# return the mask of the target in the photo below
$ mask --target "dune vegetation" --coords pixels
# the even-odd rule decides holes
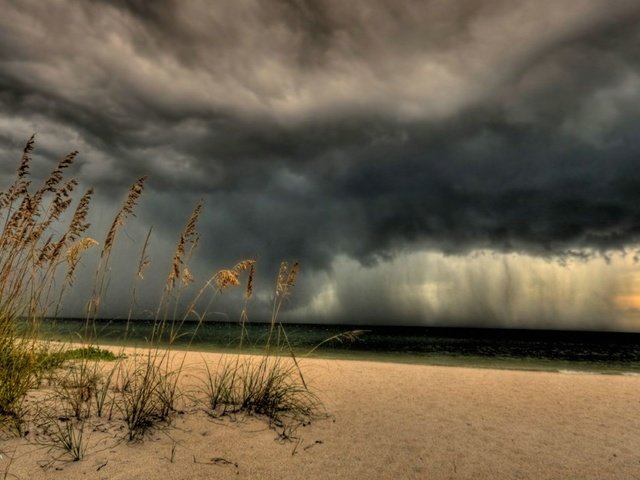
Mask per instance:
[[[202,322],[215,299],[228,288],[244,288],[244,304],[240,313],[239,334],[243,338],[249,302],[253,293],[256,261],[244,259],[231,268],[214,272],[199,287],[188,266],[200,239],[196,228],[204,205],[197,203],[179,234],[154,319],[153,332],[145,348],[117,352],[97,347],[94,323],[98,318],[108,288],[113,248],[123,227],[130,220],[145,188],[145,177],[134,180],[102,241],[87,236],[93,189],[77,194],[78,181],[66,176],[78,153],[67,154],[40,185],[33,186],[30,172],[35,138],[26,143],[13,183],[0,193],[0,218],[2,222],[0,237],[0,430],[3,439],[19,437],[25,442],[43,446],[50,454],[51,462],[80,460],[92,450],[86,432],[106,431],[118,442],[144,441],[146,434],[158,426],[170,426],[175,415],[195,404],[215,417],[243,414],[261,416],[285,438],[296,423],[307,422],[321,412],[321,403],[309,387],[277,315],[293,289],[300,266],[283,262],[276,277],[270,330],[261,356],[226,355],[218,364],[204,364],[202,387],[194,391],[184,391],[181,380],[185,369],[185,352],[173,348],[177,339],[184,335],[185,322]],[[86,326],[77,344],[65,345],[46,341],[38,336],[42,325],[58,313],[66,294],[73,290],[77,266],[91,248],[97,260],[91,296],[87,299]],[[142,248],[135,281],[140,282],[148,262],[148,236]]]

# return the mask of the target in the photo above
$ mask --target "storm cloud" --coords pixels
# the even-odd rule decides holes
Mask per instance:
[[[141,174],[150,174],[148,197],[138,214],[143,223],[153,224],[160,241],[169,243],[196,200],[203,197],[207,209],[201,223],[203,241],[198,259],[201,264],[224,263],[247,257],[258,257],[264,272],[273,272],[281,259],[299,258],[309,275],[302,278],[300,308],[309,320],[341,321],[345,315],[365,322],[370,315],[363,301],[359,316],[345,306],[320,314],[309,306],[328,285],[353,276],[352,260],[366,269],[381,269],[415,255],[442,255],[454,262],[483,250],[499,255],[492,268],[500,270],[507,255],[544,261],[635,250],[640,236],[640,29],[640,6],[636,0],[424,1],[243,1],[208,3],[173,1],[2,2],[0,25],[0,145],[2,177],[10,179],[23,141],[36,131],[41,164],[47,163],[75,148],[82,152],[77,174],[86,183],[96,186],[104,205],[118,201],[128,183]],[[496,317],[502,325],[515,315],[427,308],[419,302],[410,307],[425,313],[408,313],[390,300],[384,315],[406,317],[410,323]],[[382,281],[372,298],[390,290]],[[472,303],[471,294],[450,302]],[[516,268],[529,269],[530,259]]]

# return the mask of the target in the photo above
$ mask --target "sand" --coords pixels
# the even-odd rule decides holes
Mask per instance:
[[[328,416],[296,429],[293,441],[279,441],[278,434],[261,419],[244,417],[213,419],[201,408],[193,405],[175,416],[172,426],[155,429],[142,442],[130,443],[123,441],[124,431],[93,432],[87,434],[88,449],[85,458],[78,462],[52,461],[48,448],[16,439],[6,439],[1,442],[0,478],[8,470],[7,478],[28,479],[246,479],[640,479],[640,377],[499,370],[316,359],[303,361],[309,383],[322,399]],[[184,381],[193,386],[198,384],[203,359],[215,364],[219,355],[190,352],[187,359]]]

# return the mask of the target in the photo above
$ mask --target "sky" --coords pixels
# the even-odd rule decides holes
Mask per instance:
[[[135,219],[127,224],[115,263],[107,315],[125,315],[131,298],[130,266],[138,255],[148,227],[154,226],[150,250],[154,271],[146,280],[149,292],[161,290],[175,242],[192,208],[201,198],[206,206],[198,227],[202,238],[191,268],[199,281],[245,257],[258,260],[257,293],[250,308],[250,319],[263,320],[268,316],[273,281],[281,260],[301,262],[297,287],[283,314],[284,320],[308,322],[640,330],[640,265],[637,261],[640,232],[640,3],[636,0],[400,0],[306,1],[302,0],[166,1],[0,1],[0,181],[11,182],[25,140],[36,132],[35,175],[43,176],[67,151],[80,150],[74,173],[84,185],[95,186],[94,236],[105,229],[130,184],[141,174],[150,176]],[[219,308],[236,319],[239,299],[232,294]],[[82,287],[67,307],[70,314],[82,310]],[[154,293],[143,293],[139,305],[152,305]]]

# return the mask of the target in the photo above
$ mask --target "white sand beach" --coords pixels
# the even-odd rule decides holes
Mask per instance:
[[[289,441],[278,440],[278,432],[269,428],[263,419],[241,416],[213,419],[200,407],[185,400],[185,412],[176,415],[171,425],[152,430],[141,442],[131,443],[124,440],[124,432],[96,425],[87,435],[87,456],[78,462],[52,461],[48,448],[18,439],[3,440],[0,472],[9,472],[5,478],[22,479],[219,479],[502,479],[640,479],[640,377],[614,375],[576,374],[480,369],[335,360],[312,359],[302,364],[310,385],[322,400],[327,416],[297,429]],[[215,365],[219,354],[191,352],[187,354],[183,379],[187,390],[200,384],[203,360]]]

